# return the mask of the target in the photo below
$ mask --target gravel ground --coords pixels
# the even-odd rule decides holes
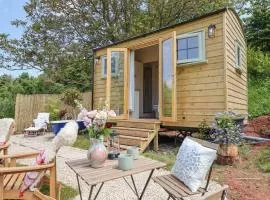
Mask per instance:
[[[86,151],[77,148],[69,147],[62,147],[57,155],[57,177],[59,181],[68,185],[74,188],[77,188],[77,183],[76,178],[74,173],[65,163],[65,161],[83,158],[87,157],[86,156]],[[22,135],[15,135],[10,138],[11,146],[9,152],[10,154],[14,153],[18,153],[29,152],[34,150],[38,150],[50,146],[51,141],[53,137],[53,134],[47,134],[43,136],[31,137],[25,137]],[[123,179],[119,179],[105,183],[100,194],[97,199],[102,200],[133,200],[137,199]],[[167,199],[168,195],[161,187],[156,184],[151,180],[145,193],[144,199],[151,200],[162,200]],[[135,181],[139,191],[141,191],[145,183],[148,176],[149,172],[145,172],[134,176]],[[89,186],[82,182],[81,183],[82,189],[83,199],[88,199],[89,191]],[[156,170],[153,176],[168,174],[169,172],[165,170],[161,169],[160,170]],[[33,159],[25,159],[17,161],[21,164],[29,164],[33,163]],[[219,187],[216,183],[212,183],[209,189],[213,190]],[[73,199],[76,200],[80,200],[79,195]]]

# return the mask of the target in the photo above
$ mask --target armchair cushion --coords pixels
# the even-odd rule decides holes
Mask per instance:
[[[172,169],[172,174],[175,176],[185,184],[192,192],[196,192],[201,186],[204,181],[207,174],[212,164],[216,157],[216,151],[212,149],[207,148],[192,140],[188,138],[186,138],[182,144],[178,152],[175,164]]]

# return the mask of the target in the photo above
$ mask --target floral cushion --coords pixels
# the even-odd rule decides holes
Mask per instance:
[[[216,151],[205,147],[194,141],[188,138],[186,138],[182,144],[178,152],[177,156],[176,161],[172,169],[172,174],[175,176],[185,184],[192,192],[196,192],[201,186],[204,181],[207,174],[212,164],[216,157]]]

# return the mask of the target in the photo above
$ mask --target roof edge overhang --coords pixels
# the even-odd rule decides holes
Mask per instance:
[[[113,43],[104,46],[98,47],[93,49],[94,52],[102,49],[106,48],[123,43],[129,41],[145,37],[155,33],[169,29],[174,28],[178,26],[193,22],[194,21],[218,14],[224,12],[228,11],[226,10],[231,10],[236,16],[242,28],[242,31],[244,31],[243,29],[243,25],[242,21],[237,13],[234,8],[225,7],[212,12],[210,12],[200,16],[192,18],[188,20],[168,26],[152,31],[139,35],[135,36]]]

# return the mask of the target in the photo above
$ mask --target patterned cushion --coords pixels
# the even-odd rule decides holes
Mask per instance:
[[[175,164],[172,169],[172,174],[174,175],[186,185],[192,192],[196,192],[201,186],[204,181],[207,174],[216,156],[216,151],[205,147],[194,141],[190,139],[186,138],[182,144],[178,152]]]

